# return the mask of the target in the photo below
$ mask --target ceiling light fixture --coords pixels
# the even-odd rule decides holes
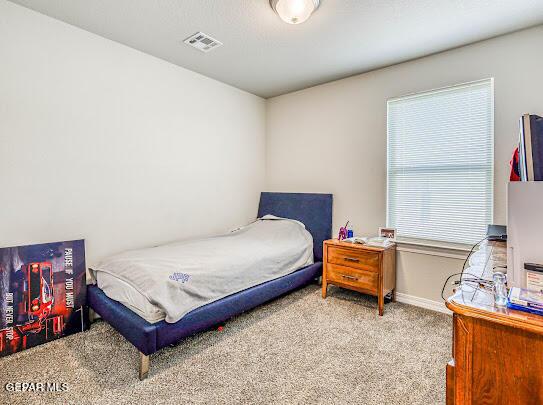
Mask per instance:
[[[284,22],[291,24],[299,24],[305,22],[319,6],[321,0],[270,0],[270,4],[272,8]]]

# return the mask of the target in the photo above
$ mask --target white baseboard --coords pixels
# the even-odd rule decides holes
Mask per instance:
[[[453,313],[446,307],[444,302],[440,302],[431,300],[402,293],[396,293],[396,301],[416,306],[435,311],[451,315]]]

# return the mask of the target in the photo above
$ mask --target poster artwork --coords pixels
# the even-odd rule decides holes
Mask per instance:
[[[86,292],[86,274],[84,240],[70,241],[5,248],[0,248],[0,357],[24,350],[70,334],[88,329],[88,314],[85,306]]]

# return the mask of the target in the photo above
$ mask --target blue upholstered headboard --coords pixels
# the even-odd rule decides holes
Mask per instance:
[[[332,203],[333,199],[332,194],[290,193],[262,192],[258,212],[258,218],[268,214],[297,220],[305,224],[306,228],[312,235],[314,244],[314,258],[315,262],[322,261],[323,253],[323,241],[331,238],[332,226]]]

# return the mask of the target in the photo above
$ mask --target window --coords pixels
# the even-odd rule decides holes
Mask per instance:
[[[388,101],[387,134],[388,140],[387,155],[387,226],[397,228],[398,237],[458,243],[474,243],[485,237],[487,225],[492,222],[493,214],[493,78],[394,99]]]

